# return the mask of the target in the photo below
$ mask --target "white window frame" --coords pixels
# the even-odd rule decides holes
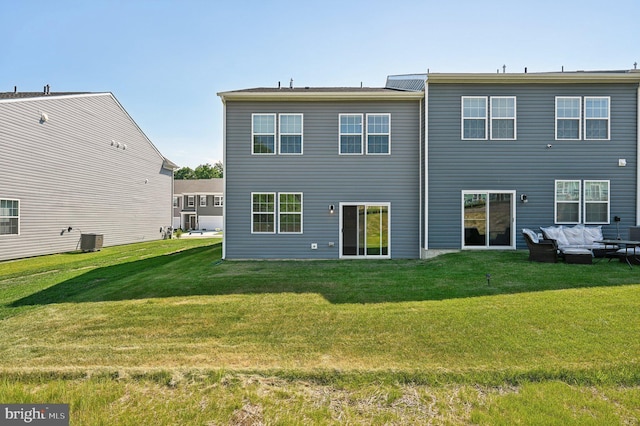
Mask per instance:
[[[275,234],[277,229],[278,225],[276,218],[276,211],[278,200],[277,194],[274,192],[251,192],[251,219],[250,224],[251,230],[251,234]],[[271,195],[273,198],[273,211],[254,211],[254,195]],[[254,231],[254,217],[257,215],[263,215],[263,214],[272,216],[273,230],[271,231]]]
[[[303,193],[301,192],[279,192],[277,199],[278,221],[278,226],[277,224],[279,234],[303,234],[303,212],[304,208]],[[281,207],[281,196],[286,196],[289,195],[300,195],[300,212],[295,212],[283,211]],[[282,215],[299,215],[300,219],[300,231],[283,231],[281,227],[282,225]]]
[[[338,131],[339,135],[338,140],[338,149],[339,155],[362,155],[364,152],[364,146],[365,142],[364,133],[366,124],[364,120],[364,114],[360,113],[342,113],[338,115]],[[360,152],[342,152],[342,143],[341,145],[342,136],[360,136]],[[354,133],[342,132],[342,118],[345,117],[350,117],[348,116],[359,117],[360,121],[361,131],[358,133]]]
[[[224,204],[224,196],[220,195],[214,195],[214,207],[222,207]]]
[[[490,129],[490,140],[517,140],[517,101],[515,96],[490,96],[490,102],[489,113],[491,122]],[[513,99],[513,116],[497,117],[494,114],[494,100],[500,100],[503,99]],[[513,121],[513,137],[509,138],[504,138],[494,137],[494,121]]]
[[[207,205],[207,196],[205,195],[200,195],[199,198],[199,206],[202,207],[206,207]]]
[[[489,135],[488,134],[488,123],[489,119],[488,114],[488,96],[461,96],[461,140],[487,140]],[[465,120],[480,120],[480,119],[484,120],[484,137],[480,138],[475,137],[471,138],[465,137]],[[484,117],[465,117],[465,101],[468,100],[472,100],[472,99],[484,101]]]
[[[179,197],[177,196],[173,196],[173,206],[174,208],[178,208],[179,206]]]
[[[17,219],[17,233],[0,233],[0,237],[3,237],[20,235],[21,226],[20,215],[20,204],[21,204],[19,199],[15,199],[1,198],[0,201],[4,201],[17,202],[18,204],[17,208],[18,212],[17,216],[15,215],[6,215],[6,216],[2,214],[2,208],[0,208],[0,218],[5,219]]]
[[[582,97],[578,96],[555,96],[555,140],[559,141],[572,140],[582,140]],[[578,108],[578,117],[558,117],[558,101],[561,99],[571,99],[575,100],[577,99],[579,103]],[[577,138],[558,138],[558,124],[560,120],[569,120],[578,121],[578,134]]]
[[[584,224],[610,224],[610,207],[611,195],[610,180],[583,180],[583,191],[584,193],[583,200]],[[606,204],[607,206],[606,221],[587,221],[587,204]],[[598,200],[587,200],[587,189],[588,183],[592,183],[601,184],[606,183],[607,198],[606,201]]]
[[[583,188],[582,184],[582,180],[578,179],[556,179],[554,182],[554,224],[579,224],[581,220],[582,216],[583,199],[582,194]],[[558,184],[562,182],[578,183],[578,200],[558,200]],[[578,212],[577,221],[558,221],[558,204],[577,204],[578,208]]]
[[[187,198],[187,207],[195,207],[195,196],[193,195],[188,195]]]
[[[606,96],[585,96],[584,99],[584,132],[583,132],[585,140],[610,140],[611,136],[610,135],[611,128],[610,130],[611,102],[610,97]],[[606,120],[607,124],[607,138],[598,138],[588,137],[587,128],[587,123],[591,120]],[[607,100],[607,113],[606,117],[588,117],[587,102],[589,100]]]
[[[278,116],[278,153],[281,155],[303,155],[303,148],[304,118],[302,113],[280,113]],[[293,152],[295,153],[287,152],[282,152],[282,136],[300,136],[300,152]],[[300,132],[284,132],[282,128],[283,116],[300,116]]]
[[[277,141],[276,137],[277,129],[277,122],[275,113],[252,113],[251,118],[251,149],[252,155],[276,155],[277,151]],[[273,153],[255,152],[255,140],[254,140],[256,136],[273,136]],[[268,116],[273,118],[273,132],[255,132],[255,119],[259,116]]]
[[[391,113],[366,113],[366,155],[391,155]],[[369,136],[387,136],[387,152],[369,152]],[[370,120],[374,117],[387,117],[388,132],[370,132],[369,130]]]

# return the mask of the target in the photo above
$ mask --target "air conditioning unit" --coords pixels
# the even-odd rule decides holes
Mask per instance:
[[[84,252],[93,252],[98,251],[102,248],[103,244],[103,234],[81,234],[80,248]]]

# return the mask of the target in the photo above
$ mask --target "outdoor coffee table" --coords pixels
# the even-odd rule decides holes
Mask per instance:
[[[623,255],[625,260],[631,269],[632,266],[629,260],[630,254],[628,250],[629,248],[633,248],[633,252],[631,254],[635,261],[640,262],[640,259],[636,256],[636,252],[635,247],[640,245],[640,241],[632,240],[607,239],[605,240],[595,241],[605,245],[605,251],[607,246],[618,246],[624,248],[624,253],[621,253],[619,249],[613,253],[616,256],[622,258]]]

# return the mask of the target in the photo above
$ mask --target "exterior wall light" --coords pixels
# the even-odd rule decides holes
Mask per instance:
[[[330,214],[334,214],[335,210],[334,205],[332,204],[330,205],[329,206],[329,212]]]
[[[528,202],[528,198],[526,194],[521,194],[520,199],[522,203],[526,203]]]

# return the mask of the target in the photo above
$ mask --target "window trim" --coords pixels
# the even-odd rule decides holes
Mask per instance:
[[[216,207],[220,207],[224,206],[224,196],[222,195],[214,195],[213,202],[213,206]]]
[[[366,125],[364,115],[363,113],[338,113],[338,155],[364,155],[364,134]],[[341,123],[342,117],[346,117],[349,116],[353,116],[360,117],[360,123],[361,129],[360,133],[342,133],[342,125]],[[342,152],[342,136],[360,136],[360,152]]]
[[[0,233],[0,237],[19,236],[21,232],[21,222],[20,218],[21,216],[21,205],[20,207],[21,201],[18,199],[4,198],[0,198],[0,201],[6,201],[17,202],[17,216],[10,215],[6,216],[1,215],[1,208],[0,211],[0,218],[7,219],[17,219],[17,233]]]
[[[178,208],[179,206],[179,197],[177,196],[173,196],[173,206],[174,208]]]
[[[491,121],[490,126],[490,134],[489,136],[490,140],[517,140],[517,96],[491,96],[489,100],[489,120]],[[494,117],[493,112],[493,105],[494,99],[513,99],[513,117]],[[513,138],[504,138],[494,137],[494,130],[493,121],[496,120],[500,120],[504,121],[513,120]]]
[[[584,136],[584,140],[599,140],[606,141],[611,140],[611,96],[585,96],[584,99]],[[597,117],[589,118],[587,116],[587,99],[607,99],[607,115],[606,119],[607,123],[607,138],[592,138],[588,137],[587,132],[587,124],[588,120],[601,120],[605,119],[601,117]]]
[[[199,198],[199,207],[206,207],[207,205],[207,196],[205,195],[200,195]]]
[[[277,208],[278,222],[277,226],[278,234],[303,234],[303,221],[304,201],[303,192],[278,192],[277,196],[278,200]],[[300,195],[300,212],[296,212],[282,211],[281,206],[281,195]],[[289,231],[282,231],[282,219],[282,215],[286,215],[293,215],[295,214],[300,216],[300,231],[291,232]]]
[[[187,198],[187,207],[195,207],[195,196],[193,195],[188,195]]]
[[[583,190],[584,194],[583,199],[583,206],[584,218],[583,222],[585,225],[606,224],[610,224],[610,214],[611,192],[611,185],[610,180],[585,179],[583,182]],[[607,183],[607,201],[588,201],[586,195],[587,183]],[[606,221],[587,221],[587,204],[607,204],[607,210]]]
[[[250,198],[251,206],[251,220],[250,222],[251,234],[265,234],[269,235],[276,234],[278,224],[276,220],[276,210],[277,194],[274,192],[251,192],[251,200]],[[256,214],[267,214],[272,215],[273,219],[273,231],[268,232],[262,231],[254,231],[254,218]],[[254,195],[269,195],[273,196],[273,211],[267,212],[254,211]]]
[[[276,135],[278,128],[277,118],[276,113],[251,113],[251,151],[252,155],[277,155],[277,140]],[[273,133],[256,133],[254,126],[254,121],[257,116],[269,116],[273,117]],[[255,136],[273,136],[274,145],[272,153],[255,152]]]
[[[582,193],[583,191],[582,180],[578,179],[555,179],[554,182],[554,224],[560,225],[569,224],[573,224],[573,225],[581,223],[582,215],[583,198]],[[557,195],[558,197],[558,182],[578,182],[578,200],[572,200],[566,201],[558,200]],[[578,214],[577,221],[558,221],[558,204],[578,204]]]
[[[391,155],[391,113],[367,113],[366,116],[366,155]],[[378,116],[387,117],[388,132],[382,133],[369,132],[369,119],[373,116]],[[387,148],[387,152],[369,152],[369,136],[387,136],[388,140]]]
[[[555,96],[555,141],[571,141],[582,140],[582,108],[583,110],[582,97],[580,96]],[[579,102],[578,110],[579,114],[577,118],[571,118],[561,117],[563,118],[558,117],[558,99],[577,99]],[[559,120],[578,120],[578,138],[558,138],[558,126]]]
[[[488,96],[461,96],[461,140],[488,140],[489,133],[488,124],[489,119],[488,108]],[[465,137],[465,129],[464,125],[466,120],[472,119],[484,119],[484,138],[469,138]],[[484,109],[485,113],[483,118],[479,117],[465,117],[465,100],[469,99],[480,99],[484,100]]]
[[[303,155],[304,137],[304,114],[300,113],[278,113],[278,153],[281,155]],[[283,153],[281,148],[282,144],[282,136],[300,136],[300,152],[290,153],[292,152]],[[282,131],[282,116],[300,116],[300,133],[291,133]]]

